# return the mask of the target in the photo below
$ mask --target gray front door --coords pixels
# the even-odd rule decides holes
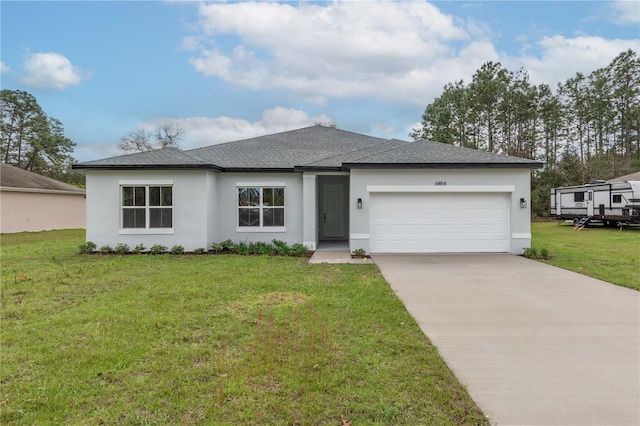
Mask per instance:
[[[321,215],[322,237],[327,238],[344,238],[344,186],[341,184],[325,184],[323,188],[322,210]]]

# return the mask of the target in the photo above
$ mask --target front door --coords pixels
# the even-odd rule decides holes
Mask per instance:
[[[322,235],[323,238],[344,238],[344,186],[341,184],[326,184],[322,186],[323,190],[322,207],[321,217]]]
[[[591,217],[594,216],[594,194],[593,190],[589,190],[587,193],[587,216]]]

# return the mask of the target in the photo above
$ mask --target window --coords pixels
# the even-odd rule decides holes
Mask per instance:
[[[622,201],[622,195],[620,194],[615,194],[617,195],[613,195],[613,200],[612,198],[613,203],[621,203]]]
[[[122,186],[122,228],[152,229],[157,228],[172,228],[172,186]]]
[[[584,193],[585,192],[575,192],[574,195],[574,202],[582,202],[585,200]]]
[[[284,187],[272,187],[238,186],[238,227],[245,228],[285,227],[284,216]]]

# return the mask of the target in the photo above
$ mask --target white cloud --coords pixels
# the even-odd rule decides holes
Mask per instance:
[[[436,7],[426,2],[336,2],[318,5],[307,4],[249,3],[206,3],[199,8],[201,35],[185,37],[182,46],[199,49],[189,62],[200,73],[252,89],[283,88],[295,92],[298,97],[322,105],[328,97],[378,96],[387,99],[423,103],[429,94],[440,89],[447,81],[468,76],[470,67],[479,67],[486,58],[496,56],[492,46],[482,40],[483,26],[469,22],[467,31],[451,16],[444,14]],[[206,36],[211,42],[208,49],[200,41]],[[479,49],[476,54],[470,55],[469,45]],[[481,59],[469,63],[470,56]],[[460,68],[460,62],[467,64]]]
[[[33,87],[63,89],[72,86],[77,85],[82,81],[91,78],[90,74],[83,71],[78,67],[71,64],[68,58],[60,54],[51,52],[45,53],[35,53],[29,54],[22,65],[25,73],[22,78],[23,84]]]
[[[0,73],[5,73],[10,71],[10,69],[6,64],[5,66],[4,62],[0,61]]]
[[[260,120],[255,122],[250,122],[244,119],[225,117],[218,117],[156,118],[140,124],[139,128],[151,130],[163,124],[176,125],[185,131],[181,145],[181,149],[187,149],[211,145],[295,129],[313,125],[319,122],[324,123],[333,121],[326,115],[310,116],[306,112],[294,109],[278,107],[264,111]]]
[[[514,72],[525,66],[535,83],[545,82],[553,86],[578,72],[588,73],[607,64],[621,51],[638,46],[638,40],[615,40],[585,35],[569,38],[559,35],[541,38],[520,37],[515,40],[523,45],[520,53],[499,52],[493,41],[497,37],[487,23],[457,18],[443,13],[435,6],[424,1],[398,2],[337,2],[315,4],[303,3],[248,2],[203,4],[199,6],[198,32],[185,38],[183,44],[195,53],[190,62],[194,69],[204,75],[251,89],[286,89],[300,100],[323,106],[332,98],[376,98],[389,101],[424,105],[440,94],[445,83],[462,79],[469,82],[474,72],[486,61],[498,61]],[[616,6],[630,8],[628,1]]]
[[[608,2],[608,4],[611,10],[611,18],[613,22],[623,25],[628,24],[636,24],[640,23],[640,1],[636,0],[616,0]]]
[[[523,67],[529,72],[532,82],[537,84],[545,82],[553,87],[559,82],[563,82],[578,72],[588,74],[595,70],[606,66],[621,52],[631,48],[637,50],[638,40],[609,40],[599,37],[583,37],[567,38],[558,35],[551,37],[545,37],[536,44],[540,51],[539,55],[525,55],[518,57],[504,57],[503,65],[513,70]]]

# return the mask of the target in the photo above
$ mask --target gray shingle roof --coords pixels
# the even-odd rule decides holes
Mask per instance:
[[[635,181],[640,181],[640,171],[637,171],[637,172],[622,176],[608,180],[607,182],[614,182]]]
[[[335,169],[369,167],[434,167],[438,166],[483,167],[540,167],[541,163],[533,161],[427,141],[411,142],[384,139],[328,127],[318,125],[310,127],[183,151],[173,148],[121,156],[77,164],[73,168],[209,168],[223,171],[242,170],[276,170]]]
[[[7,188],[54,191],[75,192],[82,194],[86,193],[82,189],[66,183],[31,172],[8,164],[0,163],[0,187]]]
[[[346,153],[367,148],[388,142],[387,140],[318,125],[316,126],[237,141],[195,149],[187,152],[223,168],[238,168],[242,169],[261,168],[289,169],[299,166],[325,160],[328,167],[340,167],[342,163],[328,160]]]
[[[421,165],[426,167],[454,165],[459,166],[474,166],[491,165],[495,167],[506,166],[536,166],[536,161],[465,148],[442,143],[421,140],[401,145],[394,149],[361,157],[351,162],[347,161],[344,165],[350,167],[388,165],[388,166],[409,165],[416,167]]]
[[[121,167],[131,167],[152,168],[159,167],[163,168],[170,167],[208,167],[207,163],[177,148],[166,148],[161,149],[124,155],[98,160],[81,163],[74,166],[83,166],[73,168],[102,168],[111,166],[116,168]]]

